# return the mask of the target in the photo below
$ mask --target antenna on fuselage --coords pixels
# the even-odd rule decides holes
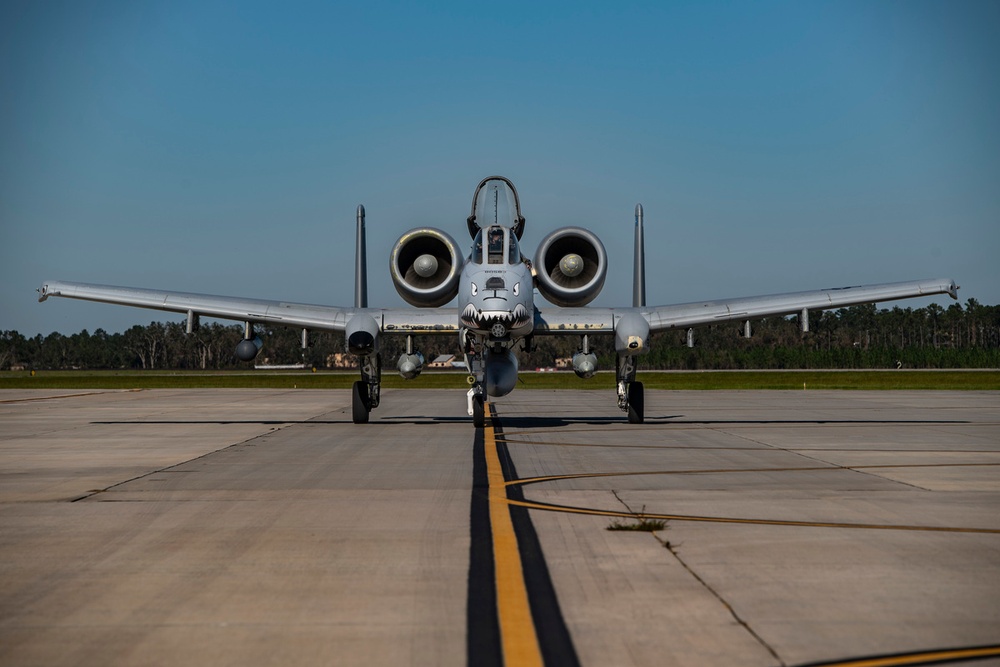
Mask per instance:
[[[635,208],[635,229],[634,252],[633,281],[633,307],[642,307],[646,306],[645,299],[644,241],[643,234],[643,208],[641,204],[637,204]]]
[[[357,212],[355,291],[354,308],[367,308],[368,304],[367,277],[365,220],[365,210],[363,205],[358,205]]]

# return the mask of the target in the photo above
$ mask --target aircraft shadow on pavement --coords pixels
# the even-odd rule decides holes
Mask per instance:
[[[789,419],[767,420],[732,419],[704,420],[684,419],[682,415],[666,415],[657,417],[646,416],[644,424],[636,425],[640,429],[645,426],[658,425],[698,425],[702,426],[751,425],[893,425],[961,424],[970,422],[960,420],[879,420]],[[611,416],[577,416],[573,417],[565,416],[501,416],[502,425],[515,428],[541,428],[583,424],[588,425],[597,425],[612,424],[629,425],[625,417]]]
[[[700,425],[704,426],[733,425],[919,425],[965,424],[972,422],[964,420],[824,420],[820,419],[754,420],[733,419],[705,420],[695,420],[683,419],[683,415],[668,415],[657,417],[646,417],[644,424],[637,427],[653,425]],[[553,428],[572,425],[627,425],[627,420],[618,416],[501,416],[500,420],[504,425],[515,428]],[[273,420],[143,420],[91,421],[95,425],[189,425],[193,424],[212,425],[295,425],[352,424],[352,419]],[[384,425],[431,425],[451,423],[468,423],[472,418],[464,416],[451,417],[426,415],[422,416],[409,415],[375,418],[371,422]]]
[[[88,423],[98,425],[191,425],[195,424],[208,425],[274,425],[313,424],[350,424],[353,420],[348,419],[332,420],[327,419],[319,420],[144,420],[94,421]]]

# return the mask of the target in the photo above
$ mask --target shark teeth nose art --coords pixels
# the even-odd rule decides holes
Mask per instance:
[[[517,329],[527,325],[530,321],[529,313],[523,304],[517,304],[512,311],[484,311],[477,308],[472,304],[468,304],[461,314],[461,322],[468,327],[483,331],[488,331],[496,324],[501,324],[508,330]]]

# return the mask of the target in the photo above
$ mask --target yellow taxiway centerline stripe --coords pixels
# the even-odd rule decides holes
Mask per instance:
[[[504,664],[531,667],[544,665],[529,604],[517,539],[510,514],[503,473],[498,454],[495,433],[492,425],[487,425],[484,430],[489,496],[490,518],[494,552],[496,595]],[[491,416],[490,405],[486,404],[487,418]]]

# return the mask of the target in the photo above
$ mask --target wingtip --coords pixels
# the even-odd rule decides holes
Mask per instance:
[[[950,285],[947,293],[952,299],[958,300],[958,291],[960,287],[954,280],[950,280]]]

